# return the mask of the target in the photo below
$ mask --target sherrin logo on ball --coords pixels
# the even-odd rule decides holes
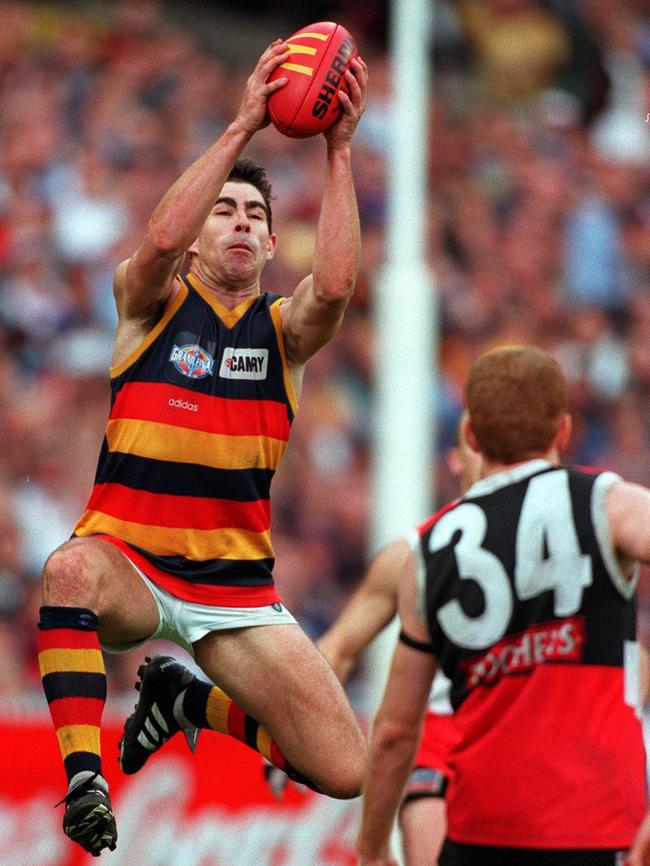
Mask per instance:
[[[269,78],[269,82],[285,76],[289,82],[269,96],[268,105],[269,116],[275,127],[285,135],[297,138],[309,137],[321,133],[330,127],[340,115],[341,107],[338,95],[341,88],[348,94],[348,87],[344,75],[351,62],[359,53],[356,44],[348,31],[342,26],[333,22],[319,22],[305,27],[295,33],[286,40],[289,50],[289,60],[278,67]]]

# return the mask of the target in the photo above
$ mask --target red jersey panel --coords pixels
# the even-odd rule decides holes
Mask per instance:
[[[534,848],[600,848],[623,849],[629,846],[645,813],[645,757],[638,718],[623,702],[623,674],[620,668],[541,664],[532,674],[504,677],[497,687],[476,688],[454,716],[461,740],[454,753],[454,773],[447,791],[449,836],[454,841],[472,844]]]

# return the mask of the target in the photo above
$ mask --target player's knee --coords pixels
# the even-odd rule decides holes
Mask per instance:
[[[336,765],[332,764],[328,771],[326,778],[321,781],[320,789],[327,795],[336,799],[351,799],[360,795],[362,786],[365,766],[366,752],[365,744],[353,753],[346,753]]]
[[[81,606],[86,606],[94,600],[97,590],[97,582],[91,566],[91,551],[87,549],[85,545],[72,542],[64,545],[52,553],[46,562],[43,571],[44,600],[46,604],[77,604]]]
[[[328,791],[328,795],[336,799],[346,800],[355,798],[361,796],[361,788],[362,778],[361,777],[349,780],[344,780],[333,786],[332,790]]]
[[[345,800],[354,798],[360,796],[361,792],[363,777],[363,772],[358,773],[347,771],[346,773],[338,775],[335,779],[330,779],[322,792],[333,798]]]

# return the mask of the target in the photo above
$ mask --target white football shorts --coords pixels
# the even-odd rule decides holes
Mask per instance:
[[[129,558],[130,563],[152,593],[158,609],[160,620],[158,628],[150,636],[131,643],[114,646],[102,643],[102,647],[106,652],[117,653],[126,652],[151,640],[162,639],[170,641],[184,648],[193,656],[192,644],[211,632],[220,630],[264,625],[297,624],[292,614],[280,602],[260,607],[220,607],[203,605],[177,598],[153,583]]]

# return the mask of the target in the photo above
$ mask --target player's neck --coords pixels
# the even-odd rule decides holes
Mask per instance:
[[[260,293],[259,277],[249,283],[235,284],[226,284],[192,267],[189,274],[224,307],[229,310],[233,310],[244,301]]]
[[[483,455],[481,467],[481,478],[485,478],[503,472],[510,471],[533,460],[545,460],[557,465],[560,461],[557,449],[553,448],[545,452],[534,453],[523,459],[510,463],[505,463],[497,461],[492,461]]]

